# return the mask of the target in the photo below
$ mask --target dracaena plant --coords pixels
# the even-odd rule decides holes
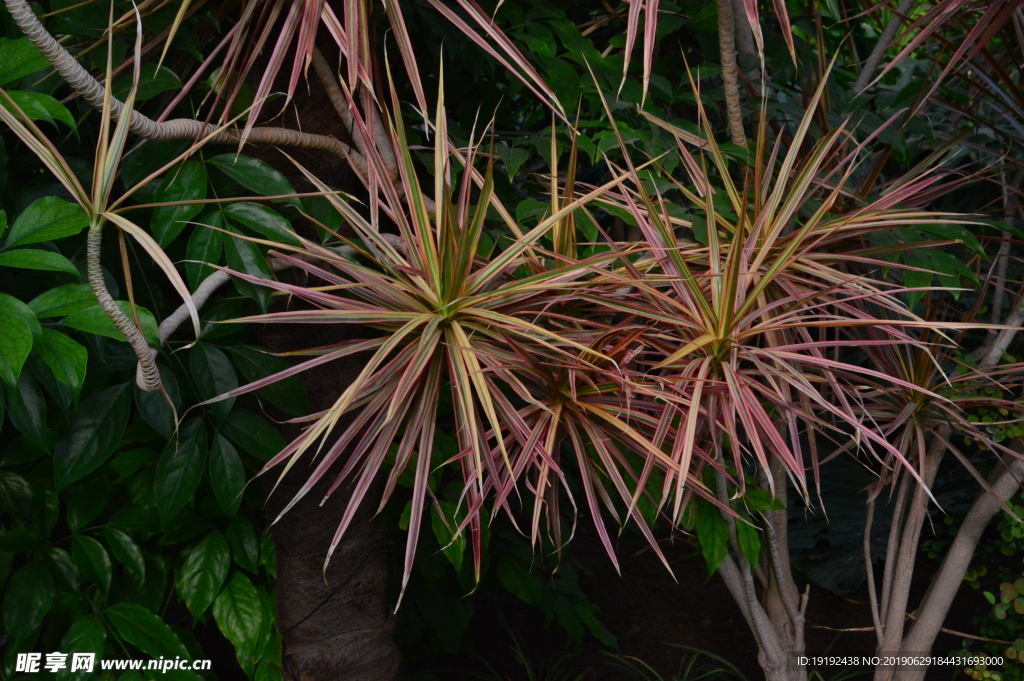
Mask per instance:
[[[629,517],[639,522],[637,476],[625,452],[657,460],[662,469],[673,465],[652,442],[651,395],[628,396],[634,376],[617,364],[634,349],[635,333],[610,321],[617,312],[601,302],[614,293],[607,269],[616,252],[577,260],[562,237],[574,212],[626,179],[626,174],[573,199],[553,187],[552,212],[531,228],[519,228],[494,194],[491,162],[481,171],[479,139],[460,150],[449,142],[443,96],[439,96],[434,124],[434,193],[430,201],[420,189],[397,103],[392,131],[399,154],[399,180],[379,171],[382,199],[365,215],[344,198],[332,194],[330,199],[356,237],[342,254],[310,243],[276,255],[327,286],[307,286],[253,279],[306,302],[306,309],[273,312],[237,320],[250,323],[359,325],[380,331],[380,337],[314,350],[317,357],[217,398],[244,394],[328,361],[359,352],[372,353],[357,376],[325,411],[264,468],[264,473],[283,463],[285,473],[303,457],[317,457],[311,472],[282,515],[323,480],[329,495],[345,484],[352,493],[325,559],[329,557],[378,480],[382,483],[381,508],[392,495],[401,476],[409,471],[414,478],[403,584],[408,582],[423,516],[433,497],[428,478],[438,465],[455,466],[462,476],[464,518],[455,532],[469,531],[477,570],[481,559],[480,532],[487,500],[493,498],[494,511],[512,510],[510,498],[524,480],[535,500],[531,531],[536,540],[542,515],[548,514],[551,527],[558,526],[558,506],[551,489],[567,479],[562,445],[573,448],[588,508],[610,553],[613,546],[600,518],[605,507],[623,522]],[[449,385],[459,455],[442,463],[432,456],[440,402]],[[492,211],[510,235],[489,254],[480,245]],[[567,312],[587,292],[593,294],[585,315]],[[381,213],[391,217],[399,235],[380,233]],[[554,253],[544,249],[548,238],[557,245]]]
[[[806,670],[794,667],[788,656],[803,649],[807,592],[801,595],[789,569],[785,511],[766,510],[761,525],[767,551],[759,564],[751,558],[744,521],[730,509],[734,499],[744,496],[750,473],[757,486],[784,501],[788,483],[807,499],[809,472],[817,476],[820,439],[856,443],[848,449],[872,458],[876,467],[898,466],[926,490],[908,452],[867,416],[865,381],[884,391],[916,392],[951,412],[957,408],[935,388],[854,359],[856,349],[918,348],[938,340],[921,338],[918,329],[963,328],[968,325],[921,319],[909,310],[902,296],[908,292],[882,280],[877,271],[890,264],[867,255],[842,253],[874,232],[922,223],[958,224],[967,218],[903,207],[915,193],[939,183],[942,175],[926,168],[891,185],[883,195],[860,202],[849,187],[861,164],[865,142],[855,143],[841,126],[812,143],[808,135],[812,115],[823,92],[822,85],[811,100],[805,116],[771,145],[763,121],[753,153],[737,163],[724,157],[702,112],[703,139],[661,124],[677,134],[685,181],[665,172],[636,171],[624,150],[627,172],[634,180],[599,198],[629,212],[643,234],[645,255],[619,272],[634,292],[616,308],[648,324],[647,352],[637,357],[648,375],[655,375],[666,398],[657,429],[674,464],[667,468],[661,498],[670,517],[683,523],[687,490],[696,464],[709,467],[730,549],[714,559],[756,638],[761,663],[769,679],[805,678]],[[700,243],[680,241],[679,230],[691,232]],[[669,208],[679,202],[689,217]]]

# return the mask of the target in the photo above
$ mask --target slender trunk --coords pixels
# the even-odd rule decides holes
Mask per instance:
[[[878,645],[878,655],[883,656],[895,653],[901,649],[910,588],[913,577],[921,530],[926,519],[929,497],[921,483],[910,483],[915,487],[902,529],[894,564],[891,569],[892,581],[883,608],[885,615],[882,621],[883,635]],[[925,485],[931,488],[946,449],[946,442],[951,432],[950,426],[943,424],[937,428],[928,447],[920,473]],[[879,666],[875,671],[874,681],[892,681],[895,667]],[[906,477],[910,472],[903,472]]]
[[[918,612],[918,616],[899,652],[926,655],[930,652],[951,604],[957,592],[984,531],[994,517],[1005,508],[1006,503],[1022,487],[1020,482],[1024,475],[1024,461],[1015,458],[1008,466],[999,466],[988,479],[992,493],[985,491],[976,499],[958,532],[940,567]],[[896,670],[893,681],[923,681],[927,667],[907,667]]]
[[[723,85],[725,90],[727,115],[732,143],[745,147],[746,143],[738,82],[738,68],[736,58],[735,29],[735,23],[732,0],[717,0],[719,40]]]

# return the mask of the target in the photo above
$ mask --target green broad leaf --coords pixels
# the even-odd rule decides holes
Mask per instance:
[[[58,520],[60,507],[57,493],[52,489],[36,488],[33,500],[33,528],[43,537],[50,537]]]
[[[163,180],[155,196],[155,202],[201,201],[207,197],[207,172],[203,163],[188,161],[169,173]],[[188,221],[192,220],[203,208],[203,204],[192,204],[162,206],[154,209],[150,227],[153,235],[161,247],[167,246],[178,236]]]
[[[73,533],[77,532],[94,520],[104,511],[108,503],[112,492],[111,485],[104,476],[101,475],[64,489],[61,494],[67,508],[67,522]]]
[[[107,638],[106,630],[100,618],[94,614],[77,618],[61,640],[60,650],[70,653],[79,652],[95,652],[98,658],[102,658]],[[68,679],[74,681],[80,681],[92,675],[91,673],[84,670],[72,672],[70,663],[65,669],[61,670],[57,674],[58,679]],[[99,667],[98,660],[93,669]]]
[[[133,391],[137,408],[146,423],[166,439],[172,438],[175,430],[178,415],[177,411],[181,404],[179,387],[174,373],[166,366],[158,363],[157,368],[160,373],[164,391],[158,392],[147,392],[135,385]]]
[[[235,364],[247,381],[253,382],[287,369],[292,365],[287,360],[271,355],[252,346],[237,345],[227,347]],[[257,390],[256,394],[291,416],[300,416],[308,414],[310,410],[307,397],[299,376],[292,376]]]
[[[260,539],[260,564],[265,568],[267,572],[272,578],[276,579],[276,549],[271,536],[265,533]]]
[[[33,493],[31,485],[22,475],[9,471],[0,471],[0,508],[4,513],[28,523],[33,517],[32,499]]]
[[[38,339],[41,335],[42,328],[35,314],[26,304],[14,297],[0,293],[0,316],[5,314],[15,316],[22,320],[28,327],[32,333],[33,339]]]
[[[759,561],[761,546],[760,537],[756,528],[752,523],[752,517],[742,508],[736,510],[740,518],[735,520],[736,527],[737,539],[740,549],[751,566],[756,566]]]
[[[112,577],[112,566],[110,558],[106,550],[100,542],[91,536],[77,535],[72,538],[72,549],[71,554],[80,571],[84,575],[106,594],[109,590]]]
[[[699,499],[696,516],[696,530],[702,553],[707,563],[709,578],[718,569],[727,554],[728,548],[728,527],[718,508],[709,502]]]
[[[85,284],[67,284],[49,290],[41,294],[28,303],[28,308],[39,318],[47,318],[68,315],[96,306],[97,302],[89,286]]]
[[[140,548],[129,535],[122,531],[113,527],[107,526],[104,530],[104,535],[113,555],[119,562],[138,576],[141,581],[145,582],[145,561]]]
[[[273,276],[264,256],[256,244],[236,236],[224,235],[223,243],[228,265],[231,269],[263,279],[272,280]],[[270,289],[233,277],[233,282],[239,293],[256,301],[264,311],[268,308],[271,294]],[[230,231],[238,233],[233,227]]]
[[[56,379],[70,388],[76,401],[85,378],[88,359],[88,352],[85,347],[65,334],[47,328],[42,331],[41,339],[35,345],[35,349],[53,372]]]
[[[197,385],[199,394],[203,400],[212,399],[238,387],[237,376],[229,358],[220,348],[200,341],[194,345],[189,354],[189,364],[192,376]],[[228,414],[235,402],[234,397],[207,405],[221,423]]]
[[[48,547],[44,553],[45,562],[56,582],[60,587],[69,593],[76,593],[81,583],[78,568],[69,553],[63,549],[56,547]]]
[[[18,249],[0,253],[0,267],[64,272],[79,278],[79,272],[73,263],[61,254],[41,249]]]
[[[62,433],[54,449],[54,479],[56,488],[60,490],[98,468],[115,450],[127,425],[131,403],[127,382],[106,389],[84,400],[71,416],[70,424]]]
[[[930,235],[936,236],[942,239],[955,240],[959,241],[976,255],[986,256],[984,248],[971,230],[964,226],[951,224],[926,224],[916,226],[920,231]]]
[[[201,480],[206,461],[207,449],[206,432],[201,419],[193,418],[183,424],[179,429],[177,442],[172,440],[165,449],[158,463],[153,484],[156,504],[162,521],[165,525],[184,508],[192,498]]]
[[[530,154],[526,149],[515,147],[509,147],[502,144],[495,147],[496,152],[506,168],[508,177],[511,181],[522,166],[529,158]]]
[[[31,120],[42,120],[56,126],[56,121],[61,121],[70,127],[73,131],[77,131],[75,120],[67,108],[52,96],[38,92],[18,91],[7,91],[7,95],[13,100],[15,105]],[[18,116],[17,110],[6,99],[0,99],[0,104]]]
[[[460,572],[464,556],[466,544],[465,532],[461,533],[456,537],[452,533],[458,528],[460,520],[456,517],[456,505],[448,501],[442,501],[439,503],[441,515],[435,508],[431,515],[432,528],[441,548],[442,552],[452,565],[456,573]]]
[[[242,500],[242,493],[245,486],[246,476],[243,464],[236,450],[224,436],[218,433],[215,437],[210,452],[209,470],[211,483],[218,503],[228,516],[234,516],[239,510]]]
[[[259,543],[255,529],[250,521],[242,516],[234,516],[229,523],[226,534],[236,564],[253,573],[258,572]]]
[[[143,606],[130,603],[119,603],[108,608],[105,612],[106,616],[122,638],[139,649],[149,657],[173,659],[177,657],[190,658],[188,651],[168,624],[151,611]],[[202,678],[193,671],[169,670],[160,676],[178,680],[198,681]]]
[[[54,240],[78,234],[89,225],[88,218],[82,208],[78,205],[54,196],[47,196],[34,201],[16,219],[7,237],[5,244],[7,248]]]
[[[23,366],[33,346],[33,336],[29,326],[22,317],[0,311],[0,377],[9,385],[13,386],[17,384]]]
[[[60,322],[61,325],[84,332],[104,336],[117,340],[127,342],[123,335],[118,330],[105,311],[97,304],[89,308],[69,315]],[[158,345],[159,333],[157,324],[151,312],[146,308],[136,305],[139,319],[142,325],[142,332],[148,342],[152,345]],[[117,306],[131,319],[133,314],[129,301],[116,301]]]
[[[45,397],[38,384],[29,372],[23,372],[19,378],[16,387],[7,389],[6,400],[6,408],[8,416],[16,428],[38,446],[45,450],[50,450],[46,438],[46,425],[47,405]]]
[[[224,214],[233,220],[265,237],[270,240],[299,246],[301,243],[288,221],[276,211],[260,204],[249,202],[228,203],[223,210]]]
[[[145,101],[163,92],[179,89],[183,86],[180,79],[175,73],[165,66],[158,67],[152,63],[142,64],[136,95],[136,101]],[[129,70],[114,81],[112,92],[114,96],[123,101],[128,95],[133,83],[134,74]]]
[[[220,592],[230,567],[230,553],[228,543],[222,533],[214,530],[192,549],[182,567],[178,585],[178,591],[193,617],[199,618],[214,601]]]
[[[13,40],[5,38],[0,38],[0,87],[42,70],[50,67],[50,63],[38,48],[34,46],[28,38],[20,38]]]
[[[222,432],[245,452],[264,462],[269,460],[285,447],[285,442],[276,429],[265,420],[256,414],[246,409],[238,409],[232,411],[222,426]]]
[[[907,270],[903,270],[904,285],[908,288],[931,287],[934,276],[932,272],[926,272]],[[927,253],[915,249],[906,255],[905,263],[912,267],[931,269],[933,264]],[[909,309],[913,310],[926,293],[925,291],[907,291]]]
[[[187,245],[185,268],[190,287],[193,290],[216,270],[208,264],[203,263],[217,264],[223,252],[223,234],[212,227],[223,228],[222,213],[218,212],[201,218],[200,223],[196,225]]]
[[[249,656],[253,653],[259,637],[262,620],[262,609],[258,593],[249,578],[239,572],[235,572],[224,589],[214,602],[213,607],[214,618],[222,634],[235,645],[238,653]]]
[[[497,576],[502,585],[511,593],[524,602],[530,605],[538,606],[542,603],[544,596],[544,588],[542,582],[533,572],[529,563],[509,552],[499,560],[497,568]]]
[[[263,196],[282,196],[294,194],[295,190],[285,176],[265,162],[246,156],[228,153],[212,158],[208,162],[247,189]],[[296,197],[287,199],[278,199],[301,209],[301,203]]]
[[[3,620],[6,632],[16,640],[23,639],[37,629],[52,606],[55,592],[53,580],[49,572],[42,564],[30,562],[18,570],[8,582],[3,597]]]

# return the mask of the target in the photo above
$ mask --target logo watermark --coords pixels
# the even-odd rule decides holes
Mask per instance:
[[[113,670],[158,671],[162,674],[172,670],[181,670],[202,671],[211,669],[211,661],[207,659],[192,660],[180,657],[170,658],[152,658],[148,660],[136,659],[100,659],[97,665],[96,653],[73,653],[53,652],[49,653],[19,653],[16,658],[15,671],[25,673],[55,672],[66,670],[73,672],[81,671],[88,673],[93,672],[98,667],[102,670]]]

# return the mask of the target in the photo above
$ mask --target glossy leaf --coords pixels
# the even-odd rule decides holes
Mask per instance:
[[[35,344],[35,349],[50,368],[57,380],[66,385],[70,388],[76,401],[85,378],[88,359],[88,351],[83,346],[65,334],[51,329],[43,329],[40,341]]]
[[[87,333],[91,333],[126,342],[124,337],[116,328],[105,311],[98,304],[91,307],[69,315],[60,321],[61,325]],[[142,306],[135,305],[145,338],[153,345],[158,345],[158,326],[151,312]],[[117,306],[132,319],[132,310],[129,301],[116,301]]]
[[[60,650],[72,652],[95,652],[97,657],[94,668],[99,667],[99,660],[102,659],[107,637],[106,630],[99,616],[90,614],[76,619],[61,640]],[[88,677],[90,673],[84,670],[72,672],[70,663],[66,669],[59,671],[57,675],[59,679],[69,679],[73,681],[79,681]]]
[[[72,538],[72,549],[71,554],[81,573],[96,585],[105,595],[109,590],[112,577],[112,564],[108,553],[101,543],[93,537],[82,535],[77,535]]]
[[[87,284],[66,284],[45,291],[28,303],[28,307],[40,318],[47,318],[68,315],[85,310],[96,305],[95,297]]]
[[[0,87],[51,66],[49,62],[39,49],[34,46],[28,38],[9,39],[0,37]]]
[[[262,621],[262,610],[260,600],[256,589],[248,578],[240,572],[235,572],[213,605],[213,615],[221,632],[241,652],[251,654],[254,650],[258,640]]]
[[[224,215],[270,240],[300,246],[300,241],[288,221],[276,211],[263,205],[250,202],[234,202],[228,204],[223,210]]]
[[[242,155],[230,154],[224,154],[210,159],[207,162],[220,170],[247,189],[263,196],[287,196],[296,192],[284,175],[263,161]],[[302,204],[297,198],[282,199],[300,209]]]
[[[32,333],[28,325],[21,317],[0,311],[0,375],[7,384],[12,386],[16,385],[23,366],[33,346],[33,338]]]
[[[7,389],[6,407],[9,418],[15,427],[41,448],[48,449],[46,438],[47,402],[44,395],[35,379],[27,372],[23,372],[19,379],[16,387]]]
[[[36,200],[19,215],[7,236],[5,244],[8,248],[53,240],[77,234],[88,226],[88,218],[82,208],[78,205],[54,196],[48,196]]]
[[[222,215],[218,212],[205,217],[195,227],[189,240],[186,251],[186,257],[189,262],[185,262],[186,273],[190,286],[194,289],[207,277],[214,272],[213,267],[202,263],[218,264],[223,250],[223,234],[212,227],[223,227]]]
[[[104,530],[104,534],[111,551],[116,559],[123,565],[135,573],[141,581],[145,581],[145,561],[140,548],[130,536],[124,532],[108,525]]]
[[[243,568],[253,573],[258,572],[258,562],[259,544],[255,529],[248,519],[242,516],[235,516],[230,522],[227,529],[226,536],[236,563]]]
[[[190,349],[189,362],[191,374],[197,385],[200,398],[205,400],[224,394],[238,387],[237,377],[233,366],[227,355],[219,348],[208,343],[198,342]],[[234,398],[211,404],[211,409],[219,421],[223,420],[232,409],[234,402]]]
[[[204,164],[190,160],[168,173],[162,182],[155,196],[155,202],[160,203],[167,202],[200,201],[207,197],[207,174]],[[159,245],[164,248],[178,236],[188,221],[195,217],[203,208],[202,204],[187,204],[154,208],[150,226],[153,235]]]
[[[208,535],[190,551],[182,567],[178,585],[178,590],[192,615],[197,618],[202,615],[218,596],[230,568],[230,553],[228,543],[220,532],[215,530]]]
[[[38,92],[16,91],[7,91],[8,95],[27,117],[32,120],[42,120],[54,125],[59,121],[64,123],[73,130],[76,130],[76,123],[70,112],[61,102],[46,94]],[[0,106],[4,106],[16,113],[7,101],[1,101]]]
[[[7,267],[24,269],[65,272],[78,278],[79,272],[73,263],[61,254],[41,249],[18,249],[0,253],[0,267]]]
[[[72,414],[70,424],[62,433],[54,449],[54,480],[58,491],[98,468],[113,452],[120,440],[128,421],[131,401],[127,383],[108,388],[84,400]]]
[[[263,461],[267,461],[284,448],[285,442],[276,429],[255,413],[244,409],[235,409],[228,417],[222,426],[222,432],[245,452]]]
[[[718,508],[709,502],[703,501],[697,504],[696,519],[696,530],[701,550],[707,564],[709,577],[716,572],[728,551],[728,527]]]
[[[8,582],[3,597],[3,620],[6,631],[16,640],[26,637],[38,628],[51,608],[54,600],[54,584],[49,572],[42,564],[30,562],[19,569]]]
[[[219,433],[215,437],[210,452],[210,481],[219,504],[227,515],[234,516],[240,507],[246,480],[245,470],[241,460],[235,449],[225,437]]]
[[[206,461],[207,451],[206,431],[201,419],[193,418],[186,422],[179,428],[177,441],[171,440],[165,449],[158,463],[154,479],[154,492],[156,504],[162,521],[165,525],[190,502],[201,480]]]
[[[76,593],[80,585],[80,577],[78,567],[68,552],[62,548],[56,547],[49,547],[45,553],[45,561],[57,585],[70,593]]]
[[[291,365],[287,360],[266,353],[253,346],[236,345],[227,347],[235,364],[247,381],[253,382],[288,369]],[[298,376],[293,376],[273,383],[257,391],[258,395],[291,416],[302,416],[308,414],[310,410],[306,393]]]

